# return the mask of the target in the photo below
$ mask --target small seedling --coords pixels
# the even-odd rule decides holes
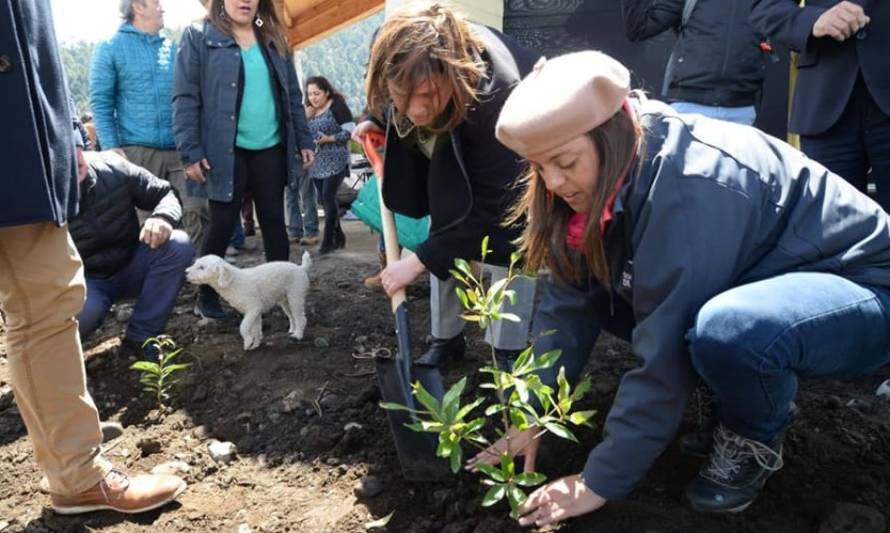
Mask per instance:
[[[482,432],[490,417],[499,415],[501,428],[496,429],[497,436],[506,438],[507,450],[501,456],[499,465],[477,464],[484,478],[481,482],[489,488],[482,501],[482,506],[491,506],[506,498],[515,519],[517,508],[528,498],[523,488],[541,485],[547,478],[537,472],[517,472],[513,457],[522,452],[510,441],[509,430],[511,426],[520,432],[535,427],[541,428],[535,439],[549,433],[578,443],[569,426],[589,426],[595,411],[573,411],[573,406],[592,388],[589,376],[581,380],[573,390],[566,377],[564,367],[560,368],[555,389],[542,381],[538,372],[553,367],[560,356],[559,349],[536,355],[532,345],[523,350],[508,371],[499,367],[494,348],[491,346],[491,365],[481,368],[480,372],[490,375],[490,380],[480,384],[479,388],[494,390],[498,401],[487,406],[483,416],[469,419],[469,415],[489,399],[480,396],[461,406],[461,397],[468,381],[465,376],[449,389],[440,403],[417,381],[412,386],[412,394],[425,409],[413,409],[396,403],[380,403],[384,409],[412,411],[420,421],[406,426],[415,431],[437,433],[440,440],[436,456],[449,459],[452,472],[457,473],[463,462],[462,442],[484,451],[490,444]],[[505,278],[486,287],[482,276],[464,259],[456,259],[452,276],[465,287],[455,289],[465,311],[461,318],[477,324],[483,331],[495,320],[519,321],[518,316],[502,311],[505,300],[515,303],[516,293],[508,287],[519,275],[516,266],[520,256],[514,252]],[[482,241],[481,260],[483,264],[490,251],[487,237]],[[546,331],[541,336],[552,335],[555,331]]]
[[[173,387],[179,380],[177,374],[189,367],[191,363],[177,363],[173,361],[182,352],[182,348],[177,348],[176,343],[168,336],[160,336],[147,339],[143,344],[143,348],[153,346],[158,355],[157,361],[142,360],[134,362],[130,368],[140,372],[140,382],[143,386],[143,390],[154,395],[159,409],[164,409],[166,401],[172,398]]]

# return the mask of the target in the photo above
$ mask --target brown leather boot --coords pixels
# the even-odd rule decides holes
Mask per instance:
[[[369,277],[364,280],[364,286],[371,288],[381,287],[382,285],[381,275],[383,270],[387,264],[386,256],[385,252],[378,252],[378,257],[380,268],[379,272]]]
[[[110,510],[130,514],[141,513],[161,507],[172,501],[184,491],[187,485],[180,477],[169,475],[152,475],[148,474],[130,475],[118,469],[113,469],[96,485],[77,495],[66,496],[51,494],[52,507],[55,512],[64,515],[71,515],[103,510]]]

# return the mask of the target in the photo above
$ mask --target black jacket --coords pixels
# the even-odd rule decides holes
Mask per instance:
[[[417,247],[416,254],[428,270],[441,279],[447,278],[456,258],[475,260],[479,258],[481,241],[486,236],[490,237],[489,247],[494,253],[486,259],[494,264],[506,265],[515,247],[511,241],[519,236],[521,228],[517,226],[506,228],[502,226],[505,213],[522,191],[515,185],[523,167],[520,157],[495,140],[495,125],[504,102],[512,89],[532,68],[540,55],[517,44],[510,38],[490,28],[473,24],[472,29],[484,43],[485,49],[481,58],[488,68],[488,77],[480,82],[480,102],[468,115],[466,120],[437,143],[430,159],[414,147],[399,140],[393,125],[386,127],[387,135],[383,187],[384,202],[392,211],[416,218],[430,215],[431,223],[429,238]]]
[[[148,171],[111,152],[85,152],[89,167],[89,175],[80,185],[80,213],[70,221],[70,233],[83,260],[87,277],[107,278],[117,272],[129,262],[138,244],[140,229],[135,207],[152,212],[152,217],[161,217],[177,227],[181,219],[182,209],[174,190],[167,181],[157,178]]]
[[[4,125],[0,129],[0,160],[3,166],[0,176],[0,227],[51,221],[61,225],[76,212],[76,164],[74,154],[74,133],[67,89],[52,20],[50,0],[0,0],[0,119]]]
[[[815,135],[826,131],[837,121],[850,98],[857,76],[860,71],[871,96],[884,113],[890,115],[890,14],[890,3],[886,0],[851,0],[861,5],[872,21],[855,36],[843,42],[837,42],[832,37],[812,38],[812,28],[818,18],[841,0],[808,0],[802,9],[796,0],[754,0],[751,15],[752,23],[776,42],[800,53],[797,82],[792,106],[789,130],[804,135]]]
[[[622,0],[621,5],[628,38],[632,41],[642,41],[668,30],[679,31],[672,58],[673,64],[667,68],[673,72],[665,98],[669,101],[688,101],[706,105],[735,107],[754,105],[765,76],[768,56],[760,48],[761,38],[748,22],[751,0],[699,0],[691,14],[686,27],[680,31],[684,0]]]

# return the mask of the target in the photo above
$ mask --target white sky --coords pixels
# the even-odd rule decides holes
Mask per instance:
[[[82,41],[94,42],[110,37],[121,23],[119,12],[119,0],[51,0],[55,25],[58,38],[63,43]],[[165,13],[165,25],[169,28],[180,28],[203,16],[205,12],[200,0],[161,0]]]

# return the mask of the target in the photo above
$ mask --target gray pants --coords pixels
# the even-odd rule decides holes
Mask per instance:
[[[146,169],[157,177],[166,180],[177,190],[183,209],[183,214],[181,224],[183,229],[189,236],[192,243],[199,249],[209,224],[209,209],[207,199],[189,196],[186,191],[186,179],[185,172],[176,150],[161,150],[143,146],[132,145],[121,147],[130,162]],[[139,210],[140,224],[151,214]]]
[[[516,314],[520,319],[519,323],[505,320],[495,321],[486,329],[485,340],[497,349],[512,350],[522,350],[528,346],[529,329],[533,308],[536,284],[536,280],[524,277],[514,279],[509,288],[516,292],[515,306],[505,299],[502,311]],[[431,333],[433,337],[443,339],[455,337],[462,332],[466,322],[460,318],[463,309],[454,289],[459,286],[457,281],[451,277],[444,281],[439,280],[436,276],[430,275],[431,291]],[[485,265],[485,272],[491,274],[491,284],[507,276],[507,267]]]

